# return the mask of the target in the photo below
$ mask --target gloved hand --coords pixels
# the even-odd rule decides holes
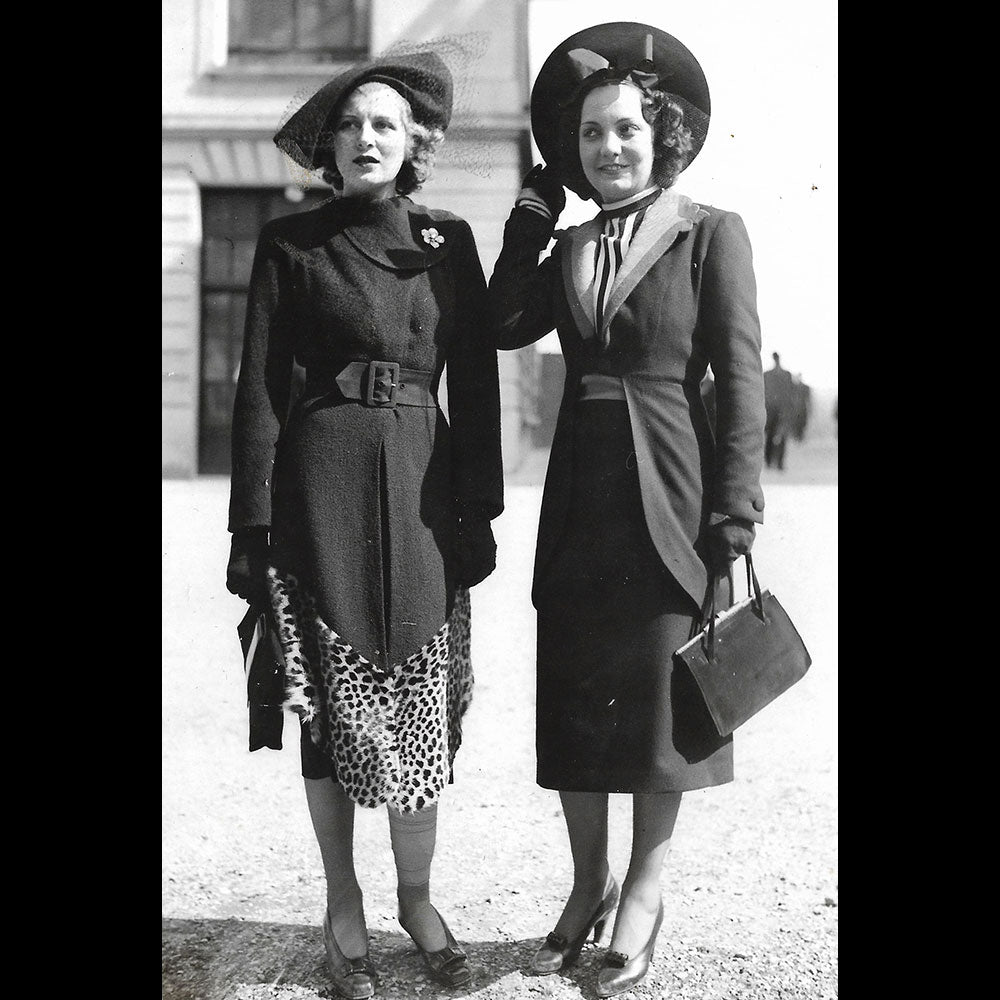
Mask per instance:
[[[252,605],[268,606],[270,602],[266,575],[269,551],[268,535],[269,529],[265,527],[251,527],[237,530],[233,534],[229,561],[227,569],[227,590],[245,600]]]
[[[485,579],[494,571],[496,564],[496,545],[489,519],[473,516],[460,517],[456,530],[454,549],[456,582],[461,586],[470,588]]]
[[[551,213],[553,221],[557,220],[566,203],[565,189],[549,166],[537,164],[524,177],[518,198],[527,195],[532,192],[545,203]]]
[[[707,545],[710,564],[714,574],[724,574],[736,559],[751,550],[755,536],[755,527],[753,521],[731,517],[708,527]]]

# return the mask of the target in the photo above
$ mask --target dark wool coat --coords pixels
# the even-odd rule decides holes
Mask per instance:
[[[272,562],[307,588],[323,621],[356,651],[383,670],[417,652],[444,624],[454,599],[453,543],[457,516],[475,514],[488,521],[503,510],[496,351],[488,326],[485,282],[471,228],[462,218],[399,197],[372,205],[349,199],[332,200],[314,210],[273,220],[262,228],[252,269],[243,352],[234,409],[230,530],[256,525],[271,526]],[[391,360],[406,368],[432,372],[435,393],[446,364],[449,421],[437,407],[373,408],[326,390],[302,394],[289,410],[293,370],[305,369],[307,380],[334,375],[351,361]]]
[[[603,321],[611,335],[608,349],[601,349],[593,324],[592,288],[596,242],[603,226],[600,217],[561,233],[551,255],[539,265],[538,258],[552,235],[552,222],[527,208],[514,208],[506,225],[503,247],[489,284],[500,349],[523,347],[556,328],[568,370],[541,504],[533,594],[536,605],[539,575],[554,550],[569,506],[573,464],[573,424],[582,375],[593,372],[622,377],[630,418],[644,513],[651,537],[664,564],[700,609],[707,587],[705,532],[711,514],[732,515],[762,524],[764,503],[760,480],[763,457],[764,403],[755,281],[748,235],[739,215],[710,207],[704,210],[684,196],[667,190],[649,207],[612,286]],[[710,363],[715,377],[717,419],[714,437],[698,388]]]

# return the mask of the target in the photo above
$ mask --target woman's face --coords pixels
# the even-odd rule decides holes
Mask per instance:
[[[621,201],[650,187],[653,164],[653,130],[643,117],[639,90],[632,85],[605,84],[597,87],[584,97],[579,134],[579,153],[585,176],[598,193],[602,203]]]
[[[394,195],[396,178],[407,154],[408,138],[403,109],[404,98],[392,88],[380,83],[366,83],[351,93],[340,110],[334,129],[334,152],[337,168],[343,179],[343,195],[349,197],[363,197],[372,200],[380,200]]]

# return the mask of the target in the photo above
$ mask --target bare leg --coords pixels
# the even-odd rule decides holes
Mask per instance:
[[[429,878],[436,842],[437,804],[415,813],[402,814],[391,808],[387,809],[391,842],[397,873],[397,895],[400,917],[411,936],[427,952],[439,951],[448,944],[441,922],[430,901]]]
[[[611,879],[608,858],[608,797],[606,793],[559,792],[568,832],[574,868],[573,886],[562,914],[553,930],[570,941],[577,936],[592,916],[609,888]]]
[[[632,849],[628,871],[624,881],[610,949],[631,956],[638,954],[648,942],[656,917],[661,898],[660,877],[671,839],[681,800],[681,793],[638,794],[633,794],[633,826]]]
[[[340,785],[329,778],[304,779],[308,808],[319,847],[327,884],[327,901],[334,938],[346,958],[362,957],[368,950],[368,937],[364,913],[362,892],[358,883],[354,864],[353,843],[355,805]]]

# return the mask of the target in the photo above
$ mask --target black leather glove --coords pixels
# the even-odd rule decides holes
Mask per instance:
[[[483,580],[493,572],[496,566],[496,545],[489,519],[472,516],[467,516],[459,519],[456,530],[454,554],[455,558],[455,581],[461,586],[470,588]]]
[[[266,576],[269,552],[268,527],[252,527],[237,530],[233,534],[230,556],[227,571],[227,590],[254,605],[267,607],[270,603]]]
[[[707,544],[711,569],[717,574],[725,573],[734,561],[751,550],[755,536],[755,527],[752,521],[736,518],[728,518],[708,527]]]
[[[557,219],[564,208],[566,203],[566,196],[564,187],[550,167],[540,164],[534,166],[525,176],[521,185],[521,194],[525,193],[526,189],[532,189],[545,203],[551,213],[553,221]]]

